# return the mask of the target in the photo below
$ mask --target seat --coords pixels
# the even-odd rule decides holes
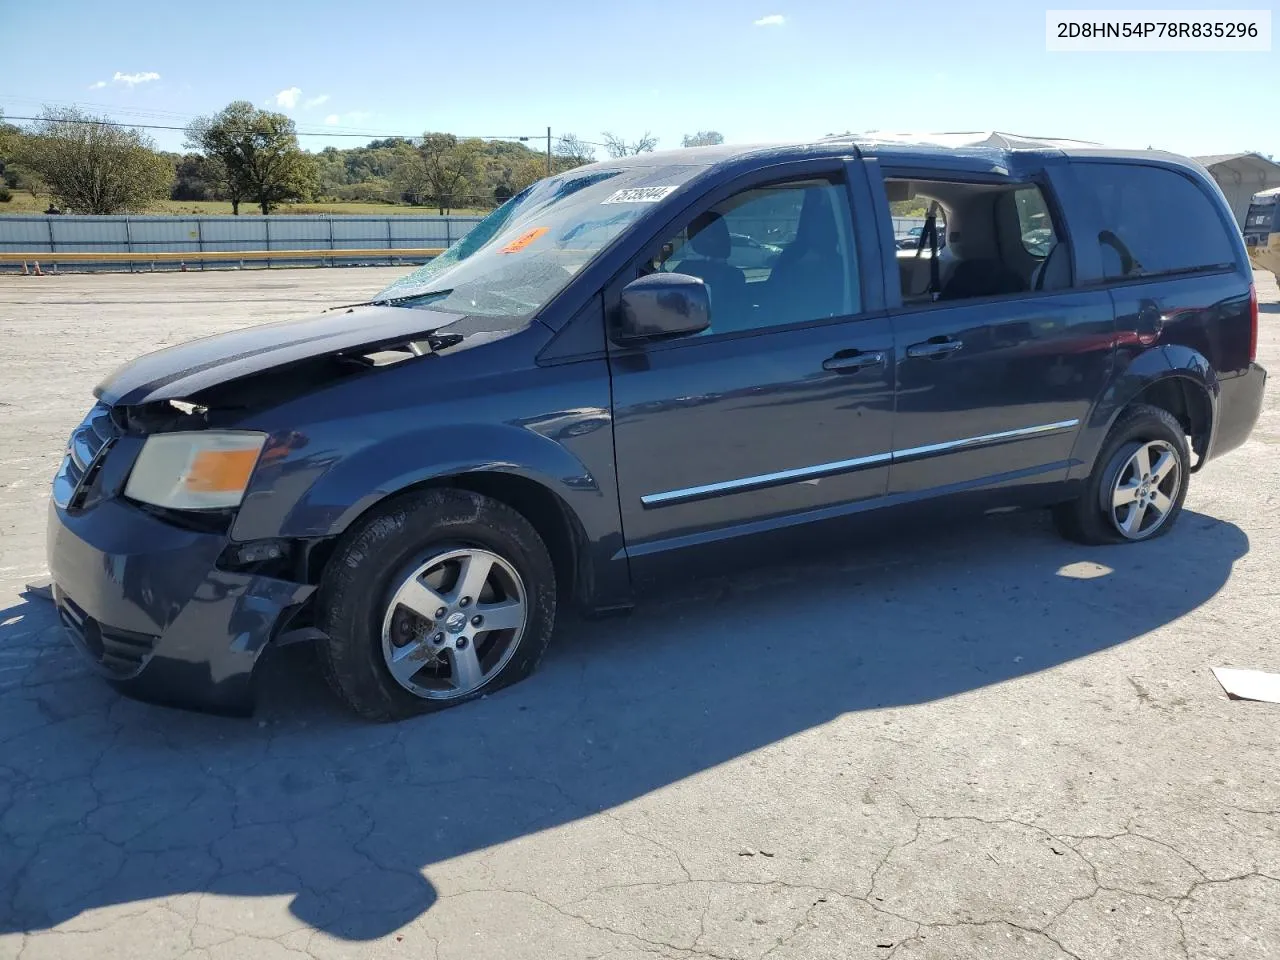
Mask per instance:
[[[845,295],[847,264],[841,252],[833,213],[825,189],[811,189],[806,191],[795,238],[779,255],[765,284],[765,302],[769,312],[766,323],[800,322],[841,315],[847,312]]]
[[[710,291],[712,332],[724,332],[741,329],[750,325],[750,309],[744,272],[727,262],[731,249],[731,239],[727,224],[718,213],[707,211],[694,218],[689,227],[687,245],[697,256],[679,260],[677,269],[680,273],[701,278]]]
[[[897,261],[903,299],[909,301],[930,298],[931,268],[929,258],[913,256],[898,257]]]
[[[1069,254],[1064,243],[1059,242],[1052,247],[1044,260],[1034,273],[1032,287],[1036,290],[1062,290],[1071,287],[1071,267]]]
[[[950,277],[944,285],[939,300],[947,300],[976,298],[1023,292],[1028,289],[1026,281],[1014,271],[998,260],[987,258],[959,260]]]

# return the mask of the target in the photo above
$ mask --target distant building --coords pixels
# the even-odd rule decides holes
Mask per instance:
[[[1038,148],[1099,147],[1097,143],[1067,139],[1038,137],[995,131],[983,131],[928,133],[897,133],[882,131],[873,131],[859,136],[874,141],[896,143],[924,143],[947,147],[987,146],[1003,149]]]
[[[1256,153],[1236,153],[1232,154],[1202,156],[1193,158],[1212,174],[1227,198],[1239,226],[1243,227],[1243,222],[1252,196],[1264,190],[1280,186],[1280,165]]]

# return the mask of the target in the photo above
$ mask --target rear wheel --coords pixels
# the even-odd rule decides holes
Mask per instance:
[[[541,539],[523,516],[500,502],[471,492],[441,489],[403,496],[364,518],[337,549],[321,582],[318,622],[329,638],[321,644],[321,660],[332,687],[356,712],[372,720],[394,719],[452,706],[521,679],[534,669],[546,648],[555,620],[555,579],[551,559]]]
[[[1088,544],[1136,542],[1168,533],[1180,515],[1187,490],[1190,458],[1186,437],[1179,422],[1165,409],[1141,404],[1129,408],[1110,432],[1080,499],[1054,507],[1054,521],[1060,533],[1069,539]]]

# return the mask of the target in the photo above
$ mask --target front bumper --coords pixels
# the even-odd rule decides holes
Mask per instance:
[[[1246,441],[1260,415],[1267,376],[1267,371],[1257,363],[1251,363],[1248,369],[1239,376],[1219,380],[1220,391],[1217,421],[1212,438],[1212,446],[1206,459],[1214,458],[1237,448]]]
[[[48,557],[59,614],[77,646],[93,661],[100,673],[129,696],[169,705],[227,713],[249,713],[253,706],[252,677],[259,656],[282,624],[314,593],[314,586],[219,569],[215,562],[228,542],[224,536],[181,529],[159,520],[121,500],[109,498],[82,512],[69,512],[51,503],[48,521]]]

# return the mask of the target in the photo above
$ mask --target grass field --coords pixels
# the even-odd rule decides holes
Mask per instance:
[[[301,204],[282,204],[274,212],[278,214],[307,215],[373,215],[378,216],[401,215],[437,215],[436,208],[362,202],[314,202]],[[163,215],[231,215],[231,203],[224,201],[166,201],[159,202],[138,214]],[[15,191],[10,202],[0,204],[0,216],[42,214],[49,205],[48,197],[34,197],[28,193]],[[448,211],[452,215],[483,215],[490,211],[467,208],[459,208]],[[256,216],[260,213],[257,207],[247,203],[241,203],[240,216]]]

